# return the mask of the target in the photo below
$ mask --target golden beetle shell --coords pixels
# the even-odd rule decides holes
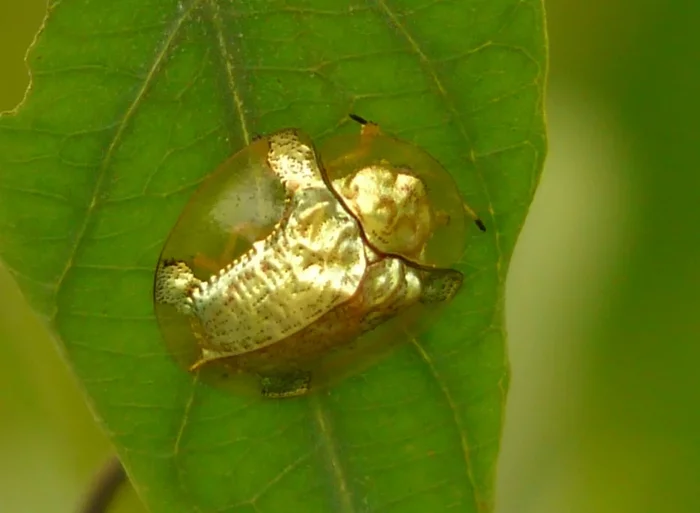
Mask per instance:
[[[307,393],[315,374],[321,375],[334,353],[354,351],[356,339],[409,310],[415,319],[420,305],[442,303],[452,298],[462,285],[462,274],[450,268],[463,253],[465,237],[464,209],[455,184],[443,168],[426,153],[412,145],[381,134],[373,124],[358,136],[339,136],[326,143],[319,157],[309,137],[295,129],[283,130],[257,140],[230,158],[198,187],[169,236],[158,263],[154,286],[155,311],[163,336],[178,360],[191,371],[219,364],[230,374],[259,377],[264,395],[277,398]]]
[[[348,210],[360,221],[367,241],[379,252],[399,256],[406,260],[428,267],[449,268],[461,258],[466,238],[466,228],[463,200],[452,177],[429,153],[415,145],[380,132],[376,125],[368,124],[362,132],[332,138],[321,147],[322,165],[331,185]],[[392,197],[400,197],[404,205],[403,215],[398,215]],[[373,180],[375,187],[365,186],[369,194],[357,194],[368,180]]]

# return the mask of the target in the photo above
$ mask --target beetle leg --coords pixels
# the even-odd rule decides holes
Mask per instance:
[[[232,262],[234,258],[233,257],[238,242],[241,235],[240,235],[246,228],[252,225],[249,223],[244,223],[238,227],[230,233],[226,243],[223,250],[221,258],[225,265]]]
[[[300,370],[278,375],[261,376],[260,382],[261,384],[261,394],[267,398],[281,398],[296,397],[304,395],[309,392],[310,386],[311,376],[309,372]]]
[[[485,225],[481,219],[478,215],[467,203],[463,202],[463,207],[465,211],[472,219],[477,226],[482,232],[486,231]]]
[[[378,135],[382,133],[378,124],[366,120],[358,115],[350,114],[349,117],[361,125],[359,145],[355,150],[332,161],[326,163],[326,168],[332,168],[340,166],[345,162],[353,162],[362,159],[371,149],[373,139]]]
[[[381,130],[378,124],[367,120],[359,116],[354,114],[350,114],[349,117],[360,124],[362,126],[361,131],[361,136],[368,140],[373,137],[377,135],[381,134]]]
[[[217,273],[233,261],[239,239],[242,237],[251,244],[255,239],[255,228],[253,224],[245,222],[238,225],[231,231],[219,258],[211,258],[202,253],[196,253],[193,260],[193,265],[198,268],[213,273]]]
[[[427,271],[422,281],[422,288],[420,300],[421,303],[437,303],[447,301],[453,298],[459,290],[463,281],[463,276],[461,272],[451,269],[436,269]]]
[[[361,124],[360,139],[360,146],[357,151],[357,154],[361,155],[367,152],[372,143],[373,138],[382,133],[378,124],[370,121],[368,121],[361,117],[354,114],[350,114],[350,118]]]
[[[195,254],[192,262],[194,267],[213,273],[218,273],[222,266],[219,261],[211,258],[202,253],[199,252]]]
[[[237,252],[237,247],[242,237],[246,241],[243,243],[251,247],[255,241],[258,234],[258,230],[252,222],[244,222],[236,226],[230,233],[221,255],[221,264],[218,268],[222,268],[228,265],[234,261],[234,256]]]

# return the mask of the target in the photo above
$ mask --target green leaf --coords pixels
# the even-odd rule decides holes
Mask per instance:
[[[142,1],[66,0],[52,2],[46,23],[29,57],[34,84],[19,111],[0,118],[0,254],[36,311],[46,318],[145,503],[154,512],[492,511],[494,474],[508,381],[503,314],[504,281],[513,247],[535,189],[544,156],[543,87],[546,71],[543,8],[539,0],[356,0]],[[153,271],[162,243],[201,178],[254,136],[289,126],[299,127],[319,141],[342,128],[350,111],[379,122],[385,130],[427,148],[456,177],[467,201],[484,218],[488,233],[472,232],[462,264],[467,286],[428,334],[401,347],[386,359],[324,393],[297,400],[267,401],[245,398],[198,382],[176,365],[164,349],[152,310]]]

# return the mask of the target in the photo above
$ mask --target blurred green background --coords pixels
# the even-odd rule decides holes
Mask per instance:
[[[548,0],[547,6],[551,52],[551,72],[548,99],[550,152],[540,188],[516,250],[508,282],[507,317],[513,377],[498,478],[498,513],[621,512],[700,512],[700,269],[700,163],[700,2],[673,0]],[[28,309],[6,271],[0,271],[0,512],[72,512],[91,476],[110,451],[46,331]],[[10,109],[20,101],[29,79],[22,57],[42,20],[44,0],[0,1],[0,111]],[[136,512],[135,498],[126,496],[120,510]]]

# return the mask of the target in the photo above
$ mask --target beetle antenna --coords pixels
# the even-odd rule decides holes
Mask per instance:
[[[364,126],[370,123],[369,121],[356,114],[350,113],[349,116],[351,119]]]
[[[476,224],[480,231],[486,232],[486,228],[484,223],[474,210],[465,203],[463,203],[463,207],[466,212],[473,220],[475,224]]]

